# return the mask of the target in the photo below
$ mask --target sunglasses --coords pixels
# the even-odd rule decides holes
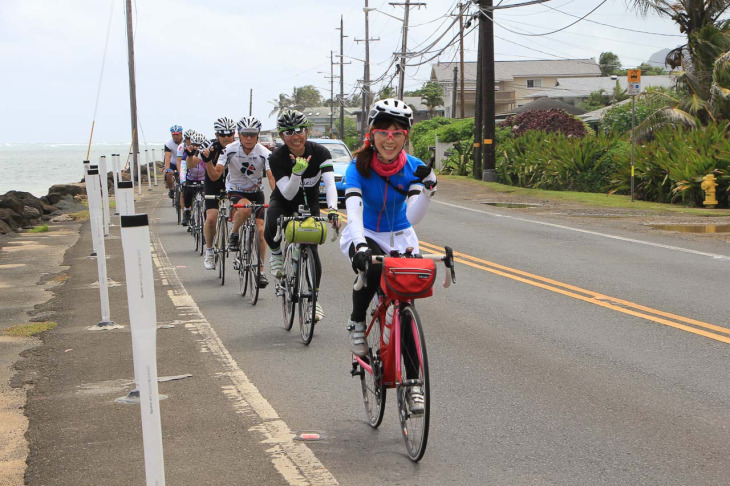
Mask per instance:
[[[280,134],[283,134],[287,136],[292,136],[296,134],[298,135],[306,131],[306,127],[294,127],[296,128],[292,128],[285,130],[280,131]]]
[[[234,135],[234,131],[218,131],[220,132],[216,132],[216,134],[222,137],[229,137]]]
[[[408,130],[393,130],[377,129],[372,130],[375,138],[381,140],[393,139],[395,141],[400,141],[404,140],[408,133]]]
[[[258,132],[239,132],[239,136],[242,138],[254,138],[258,137]]]

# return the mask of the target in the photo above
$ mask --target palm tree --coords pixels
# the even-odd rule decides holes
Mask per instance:
[[[269,116],[276,114],[278,116],[282,112],[287,109],[292,105],[292,100],[285,94],[280,92],[279,98],[268,102],[275,106],[270,113]]]
[[[666,97],[669,106],[645,121],[642,128],[667,124],[675,125],[679,124],[696,126],[697,122],[704,124],[719,117],[726,118],[730,114],[720,99],[714,79],[725,79],[725,74],[716,71],[730,68],[725,62],[718,67],[715,63],[725,53],[730,51],[730,22],[718,20],[720,16],[730,9],[730,0],[626,0],[629,6],[644,15],[651,11],[670,18],[677,24],[681,33],[687,35],[687,43],[672,50],[666,57],[666,63],[673,68],[682,68],[677,77],[678,89],[686,95],[679,100],[666,94],[658,93],[653,95]]]
[[[435,108],[444,104],[444,95],[442,86],[435,82],[427,81],[419,91],[422,103],[428,108],[429,114],[429,118],[433,118],[435,112]]]

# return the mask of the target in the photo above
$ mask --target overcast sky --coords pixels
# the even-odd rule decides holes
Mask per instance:
[[[176,123],[211,135],[213,121],[222,115],[237,119],[249,113],[249,92],[253,89],[253,115],[263,120],[264,128],[274,128],[271,101],[296,86],[315,85],[329,99],[330,50],[339,55],[339,17],[344,16],[344,48],[345,62],[344,89],[348,95],[358,89],[363,73],[364,44],[353,39],[364,39],[364,0],[255,1],[251,0],[135,0],[134,7],[137,99],[142,141],[157,142],[169,139],[169,126]],[[94,142],[123,142],[131,140],[126,30],[123,0],[0,0],[0,58],[4,67],[0,80],[0,143],[48,142],[87,143],[94,114],[107,34],[109,39],[94,130]],[[643,18],[626,8],[625,0],[550,0],[546,4],[499,10],[495,13],[495,51],[497,60],[596,58],[605,50],[618,54],[624,67],[635,67],[657,51],[684,43],[672,21],[652,15]],[[445,46],[457,33],[449,14],[455,11],[458,0],[421,0],[428,6],[411,10],[407,50],[420,51],[447,30],[430,55],[409,62],[420,63]],[[371,78],[389,82],[395,70],[389,68],[394,53],[400,49],[402,22],[376,11],[370,13],[370,37],[380,39],[371,43]],[[406,68],[406,90],[417,88],[429,79],[431,63],[458,60],[458,42],[431,62]],[[369,0],[369,6],[402,19],[403,7],[391,7],[388,0]],[[465,39],[465,60],[477,60],[477,30],[472,30]],[[502,0],[501,6],[520,4],[526,0]],[[548,33],[569,26],[562,31],[542,36],[523,35]],[[585,20],[572,24],[598,6]],[[335,79],[335,92],[339,92],[339,80]]]

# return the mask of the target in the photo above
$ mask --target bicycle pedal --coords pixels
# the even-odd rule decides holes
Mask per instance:
[[[234,270],[238,270],[239,268],[239,264],[237,260],[234,260],[233,263],[233,268]]]

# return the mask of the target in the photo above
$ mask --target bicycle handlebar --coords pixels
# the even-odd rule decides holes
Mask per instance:
[[[438,261],[442,261],[446,267],[450,269],[450,272],[446,274],[445,278],[442,284],[444,288],[450,287],[451,283],[455,283],[455,267],[453,255],[453,250],[446,245],[444,254],[423,254],[418,257]],[[361,289],[368,284],[365,278],[366,271],[358,271],[357,279],[352,288],[356,291],[362,290]],[[371,258],[370,264],[381,264],[386,256],[384,255],[373,255]]]

